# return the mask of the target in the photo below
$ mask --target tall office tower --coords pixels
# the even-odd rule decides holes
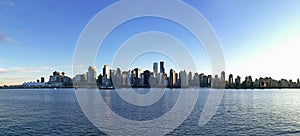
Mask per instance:
[[[155,62],[153,64],[153,72],[156,73],[158,72],[158,64],[159,63]]]
[[[184,71],[180,71],[179,74],[179,78],[181,82],[181,86],[184,87],[188,86],[188,80],[187,73],[184,69]]]
[[[149,81],[151,74],[149,70],[146,70],[143,72],[144,76],[144,80],[143,78],[144,82],[144,85],[148,86],[149,84],[150,86]]]
[[[45,78],[43,77],[41,77],[41,83],[44,83],[45,82]]]
[[[53,76],[50,76],[49,81],[50,82],[61,82],[62,80],[60,73],[58,71],[54,71],[53,74]]]
[[[165,73],[164,62],[162,60],[160,63],[160,73],[164,73],[163,74]]]
[[[176,78],[176,74],[175,70],[171,69],[170,70],[170,79],[169,77],[170,81],[170,85],[173,86],[175,85],[177,77]]]
[[[141,78],[141,69],[137,68],[134,69],[135,73],[135,77],[137,78]]]
[[[140,86],[141,84],[141,69],[137,68],[136,68],[132,71],[134,71],[133,74],[134,78],[133,79],[133,84],[136,86]]]
[[[221,73],[221,82],[224,83],[225,83],[225,72],[223,70]]]
[[[110,72],[109,67],[106,63],[103,68],[103,76],[105,79],[109,79],[110,77]]]
[[[88,79],[88,83],[95,83],[96,81],[97,74],[96,71],[96,67],[92,66],[89,66],[88,70],[87,79]]]
[[[55,71],[53,72],[53,76],[59,76],[61,74],[59,72]]]
[[[132,70],[130,73],[130,79],[131,85],[134,85],[135,81],[135,80],[136,76],[135,78],[136,73],[135,75],[135,70]]]
[[[65,72],[62,72],[61,75],[63,78],[65,76]]]
[[[190,86],[191,84],[193,79],[192,78],[192,72],[189,72],[188,77],[188,81]]]
[[[122,81],[121,70],[122,69],[118,68],[117,69],[115,72],[113,79],[113,84],[116,86],[121,86],[121,81],[122,83],[121,79]]]
[[[231,86],[233,83],[233,76],[234,75],[230,74],[228,80],[228,84]]]
[[[205,83],[204,82],[204,75],[205,77],[204,73],[201,73],[199,76],[199,81],[200,79],[199,83],[200,81],[200,87],[207,87]]]
[[[205,86],[210,87],[212,86],[212,77],[213,76],[209,75],[207,77],[207,85]],[[204,82],[206,80],[205,78]]]
[[[198,73],[195,73],[193,77],[193,81],[192,85],[196,87],[200,87],[200,77]]]
[[[129,73],[131,72],[125,71],[123,72],[122,73],[122,85],[129,85],[130,84],[129,77],[130,74]]]
[[[239,76],[238,75],[235,79],[235,87],[239,88],[241,83],[241,77]]]

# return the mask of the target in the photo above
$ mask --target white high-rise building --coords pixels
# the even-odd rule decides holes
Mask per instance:
[[[188,80],[187,73],[184,69],[184,71],[180,71],[179,74],[180,79],[181,83],[181,86],[184,87],[188,86]]]
[[[97,72],[96,71],[96,67],[92,66],[91,65],[88,69],[87,80],[88,78],[88,83],[96,83]]]

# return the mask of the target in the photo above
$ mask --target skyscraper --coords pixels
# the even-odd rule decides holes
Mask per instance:
[[[53,76],[59,76],[61,74],[57,71],[54,71],[53,74]]]
[[[131,72],[125,71],[123,72],[122,73],[122,85],[129,85],[130,83],[129,78],[130,74],[129,73]]]
[[[88,78],[86,79],[88,79],[88,83],[96,83],[96,79],[97,75],[96,71],[96,67],[92,66],[89,66],[88,71],[88,75],[87,73]]]
[[[236,88],[240,88],[241,81],[241,77],[239,76],[238,75],[235,79],[235,86]]]
[[[208,87],[211,87],[212,85],[212,77],[213,76],[209,75],[207,77],[207,85],[204,86]],[[205,80],[206,82],[206,79]]]
[[[149,82],[150,76],[151,74],[149,70],[146,70],[143,72],[144,76],[144,80],[143,78],[144,82],[144,85],[149,86],[150,85]]]
[[[135,73],[135,77],[137,78],[140,78],[141,76],[141,69],[137,68],[134,69]]]
[[[164,62],[162,60],[160,63],[160,73],[164,73],[163,74],[165,73]]]
[[[188,79],[188,85],[191,86],[192,86],[192,80],[193,82],[192,76],[192,72],[189,72],[188,77],[187,81]]]
[[[229,85],[232,85],[233,83],[233,75],[231,74],[230,73],[228,81]]]
[[[221,73],[221,82],[224,83],[225,83],[225,72],[223,70]]]
[[[156,73],[158,72],[158,64],[159,63],[155,62],[153,64],[153,72]]]
[[[103,68],[103,76],[105,79],[109,79],[110,77],[110,72],[109,67],[106,63]]]
[[[169,81],[170,86],[174,86],[176,82],[176,78],[177,80],[176,75],[176,74],[175,70],[171,69],[170,70],[170,78],[169,76],[170,81],[170,83]]]
[[[41,83],[44,83],[45,82],[45,78],[43,77],[41,77]]]
[[[137,68],[135,68],[134,71],[134,85],[136,86],[140,86],[141,84],[141,69]]]
[[[179,74],[179,78],[181,82],[181,87],[187,87],[188,85],[188,80],[187,73],[184,69],[184,71],[180,71]]]

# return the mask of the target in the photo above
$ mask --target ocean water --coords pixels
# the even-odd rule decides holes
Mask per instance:
[[[217,111],[208,123],[203,126],[198,126],[198,122],[210,89],[200,89],[197,102],[192,112],[183,123],[167,135],[300,135],[300,90],[296,89],[276,89],[254,90],[226,90],[220,105]],[[80,107],[73,89],[59,89],[55,90],[51,89],[0,89],[0,135],[106,135],[92,124],[84,114]],[[135,106],[126,102],[113,90],[98,90],[109,107],[120,116],[131,120],[142,121],[155,119],[167,113],[172,109],[178,98],[181,91],[180,89],[166,89],[161,99],[151,106]],[[149,93],[149,89],[137,89],[136,91],[141,94]],[[145,133],[145,135],[151,135],[151,133]],[[184,91],[189,91],[189,89],[184,89]],[[180,112],[177,117],[180,118]]]

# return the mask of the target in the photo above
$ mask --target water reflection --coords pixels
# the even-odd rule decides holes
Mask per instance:
[[[199,127],[198,122],[202,110],[207,98],[209,90],[204,89],[200,90],[198,100],[192,112],[182,124],[168,135],[241,135],[245,134],[250,135],[300,135],[300,90],[266,90],[226,90],[221,104],[217,112],[209,122],[204,126]],[[91,123],[84,115],[79,106],[76,98],[75,93],[72,89],[59,89],[55,91],[47,89],[37,90],[38,89],[29,90],[2,90],[0,92],[0,135],[47,135],[51,134],[56,135],[105,135],[95,127]],[[163,115],[171,109],[178,99],[180,91],[177,89],[168,89],[165,93],[161,100],[151,107],[145,108],[137,107],[118,99],[120,98],[116,92],[109,90],[86,90],[92,95],[86,95],[86,100],[92,103],[97,103],[97,97],[103,97],[106,104],[119,115],[131,119],[134,117],[137,120],[145,120],[157,118],[159,115]],[[107,129],[116,124],[111,121],[112,115],[107,111],[95,112],[95,115],[105,115],[106,119],[103,119]],[[177,110],[176,116],[172,116],[170,120],[178,118],[182,115],[183,110]],[[161,130],[169,129],[160,124],[153,124]],[[126,129],[133,131],[130,127],[122,126]],[[193,90],[184,90],[188,92]],[[144,128],[146,130],[152,128]]]

